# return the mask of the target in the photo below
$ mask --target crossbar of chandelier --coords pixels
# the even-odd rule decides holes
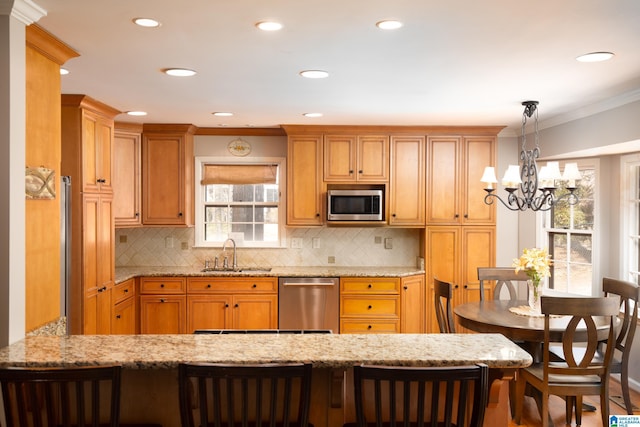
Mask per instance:
[[[560,174],[559,163],[554,161],[549,162],[539,170],[536,161],[540,156],[538,125],[538,101],[525,101],[521,103],[524,107],[522,122],[522,144],[520,154],[520,165],[509,165],[502,180],[502,184],[507,192],[506,201],[495,192],[494,185],[497,181],[494,167],[487,166],[480,181],[486,184],[484,202],[490,206],[496,200],[500,201],[504,206],[513,211],[524,211],[528,209],[535,211],[548,211],[564,198],[571,205],[578,203],[578,197],[574,194],[581,176],[576,163],[566,163],[564,173]],[[535,130],[534,128],[535,144],[533,149],[527,150],[525,127],[527,120],[534,115]],[[568,192],[559,197],[555,193],[559,181],[563,181]]]

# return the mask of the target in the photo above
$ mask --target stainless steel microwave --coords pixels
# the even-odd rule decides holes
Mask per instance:
[[[327,203],[328,210],[327,215],[327,221],[384,221],[384,193],[382,190],[364,189],[341,189],[339,190],[328,190],[327,195],[328,198]]]

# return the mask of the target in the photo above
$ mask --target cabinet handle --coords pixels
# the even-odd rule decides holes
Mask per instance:
[[[124,292],[125,294],[129,292],[129,289],[124,289]]]
[[[408,289],[408,286],[405,286],[403,287],[405,291],[406,290]]]
[[[164,303],[165,301],[164,297],[163,299],[162,297],[160,300],[161,303]]]
[[[455,218],[459,218],[459,214],[455,214],[454,217]]]
[[[360,175],[361,174],[363,173],[363,170],[360,170],[358,171]]]
[[[353,170],[349,170],[349,173],[350,175],[353,174],[354,171]]]
[[[468,218],[470,216],[468,214],[464,214],[464,218]]]
[[[121,316],[119,313],[117,316],[116,314],[116,319],[120,319],[121,317]]]

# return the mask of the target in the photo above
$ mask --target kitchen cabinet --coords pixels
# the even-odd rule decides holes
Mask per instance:
[[[324,135],[323,178],[325,182],[386,182],[389,178],[389,137],[385,135]]]
[[[400,332],[400,278],[371,278],[345,277],[340,279],[340,333],[395,333]]]
[[[425,278],[422,273],[421,275],[410,276],[401,278],[400,285],[400,329],[402,333],[424,333],[426,328],[426,317],[425,306],[426,302],[425,287]]]
[[[287,178],[287,226],[323,226],[322,175],[322,135],[290,135],[288,139]]]
[[[177,125],[145,124],[143,128],[142,143],[142,224],[153,226],[190,226],[194,224],[193,210],[194,178],[193,165],[194,161],[193,146],[193,137],[195,130],[194,125]]]
[[[277,278],[273,277],[217,277],[205,278],[187,278],[187,333],[192,333],[198,329],[278,329],[278,311]]]
[[[137,334],[137,328],[136,294],[135,289],[135,279],[130,279],[114,286],[111,294],[112,304],[111,327],[111,333],[118,335]]]
[[[115,123],[113,155],[113,169],[117,172],[113,174],[113,186],[114,198],[113,203],[115,227],[138,227],[142,225],[141,206],[141,149],[142,125],[123,123]]]
[[[495,136],[429,136],[427,143],[428,147],[427,160],[428,164],[427,185],[427,224],[452,225],[490,225],[495,224],[495,204],[489,205],[484,203],[485,192],[483,188],[484,184],[480,182],[485,166],[495,165]]]
[[[114,282],[115,270],[112,176],[111,166],[113,141],[114,118],[118,111],[85,95],[61,95],[61,130],[62,138],[60,175],[71,176],[71,226],[70,235],[71,255],[71,280],[69,292],[70,303],[69,324],[70,334],[80,334],[109,333],[111,314],[110,292]]]
[[[467,302],[479,300],[479,282],[477,276],[477,267],[495,266],[495,227],[487,226],[433,226],[427,228],[425,233],[426,263],[428,296],[427,303],[429,308],[427,312],[431,313],[427,318],[427,332],[438,332],[438,327],[434,312],[433,277],[453,284],[453,306]],[[485,287],[485,298],[492,298],[491,293]],[[455,326],[461,331],[459,326]]]
[[[140,313],[140,334],[175,334],[186,333],[186,279],[182,277],[141,277],[140,282],[140,295],[139,299]]]
[[[415,226],[425,226],[425,138],[421,136],[391,136],[391,176],[388,194],[389,202],[389,210],[388,221],[389,225],[406,227]]]

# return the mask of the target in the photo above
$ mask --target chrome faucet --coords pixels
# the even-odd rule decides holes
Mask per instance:
[[[237,250],[236,243],[233,239],[229,238],[223,243],[223,252],[227,250],[226,249],[227,242],[231,242],[233,245],[233,257],[232,264],[233,262],[232,268],[233,270],[237,270],[238,266],[237,261]],[[225,266],[223,267],[228,268],[228,264],[225,262]],[[226,261],[226,257],[225,256],[225,260]]]

